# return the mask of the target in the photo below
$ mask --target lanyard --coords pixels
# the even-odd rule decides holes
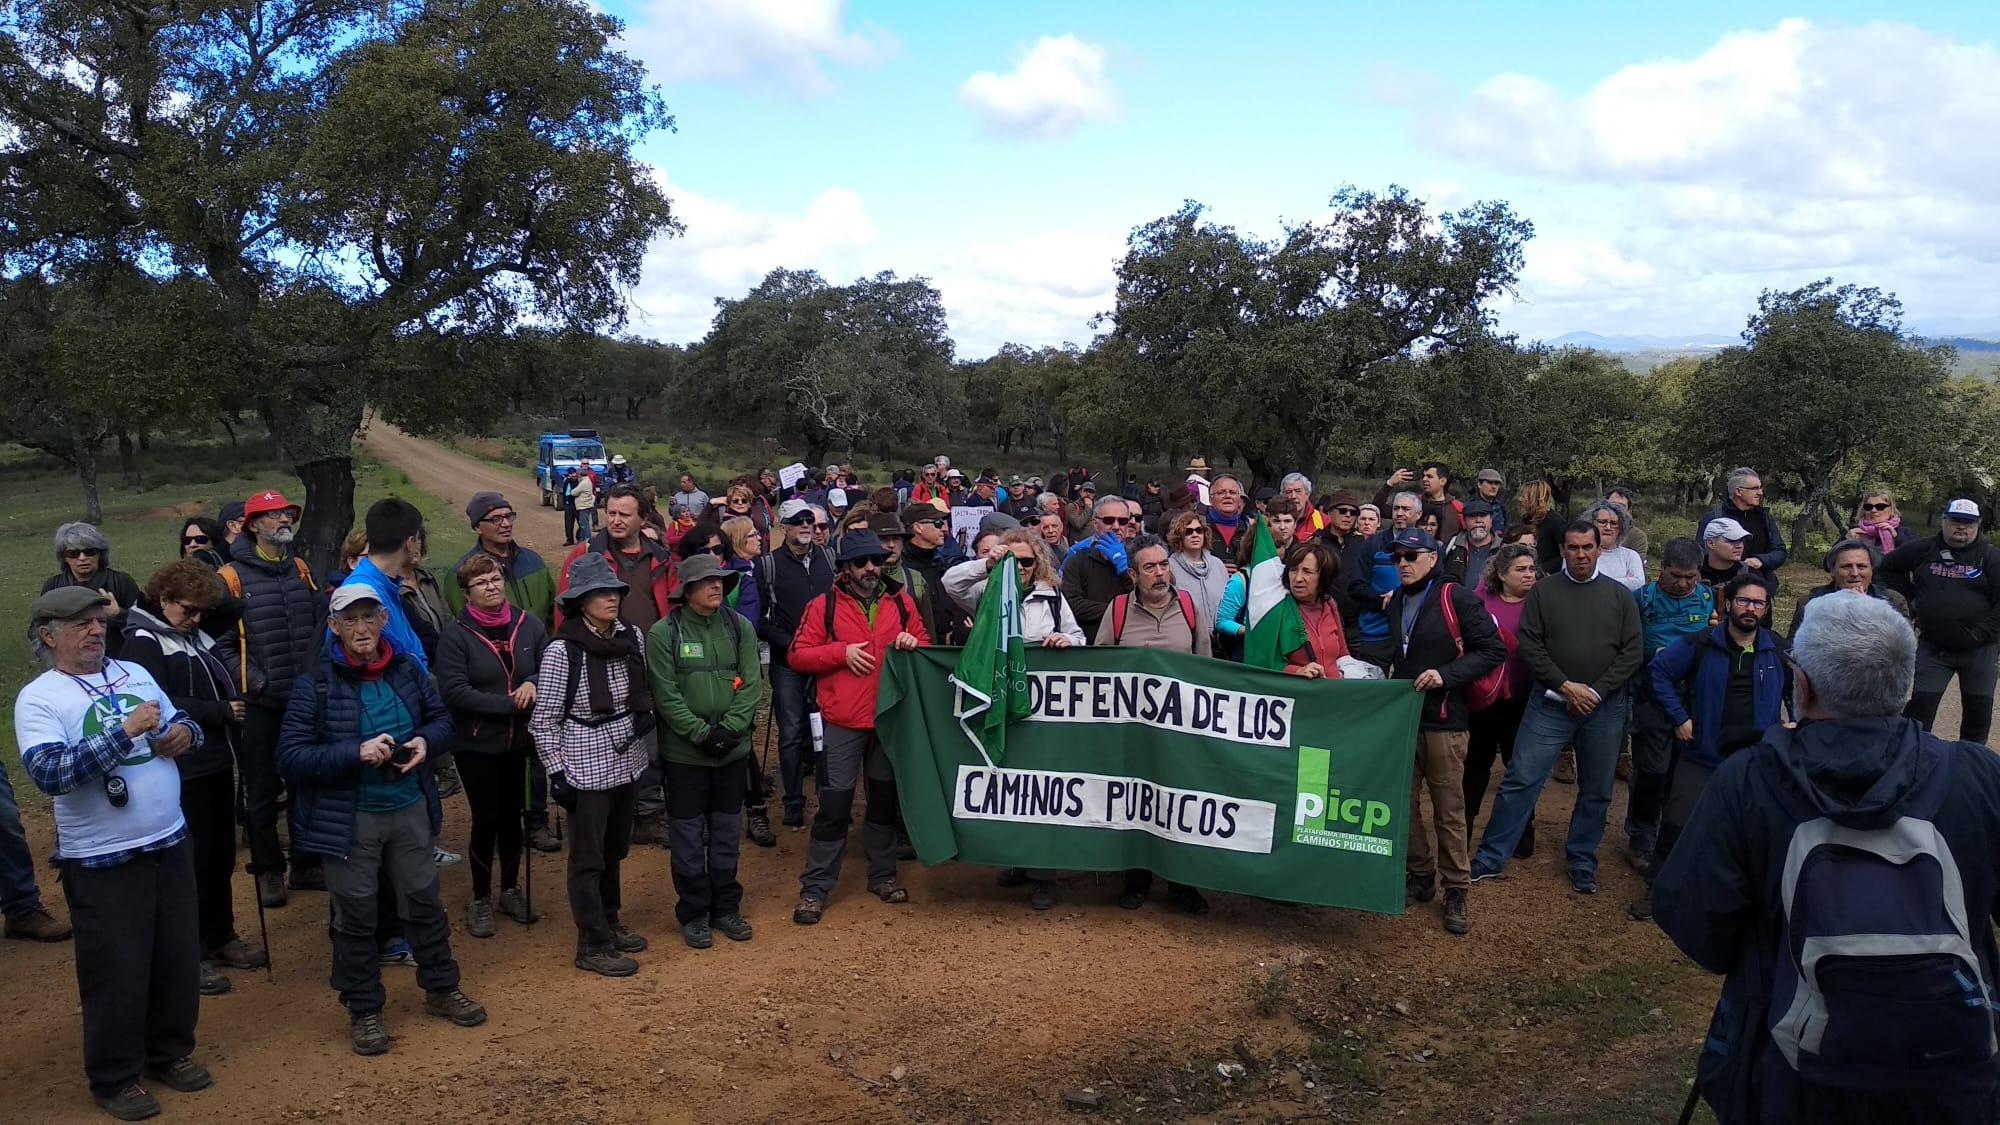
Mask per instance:
[[[115,682],[111,680],[108,667],[99,673],[105,679],[102,685],[96,685],[72,673],[63,673],[69,678],[95,703],[103,703],[115,716],[124,714],[117,704],[118,696],[128,677],[122,673]]]
[[[1434,578],[1415,599],[1413,605],[1406,595],[1406,604],[1403,614],[1401,634],[1401,654],[1407,657],[1411,632],[1426,599],[1437,583]]]

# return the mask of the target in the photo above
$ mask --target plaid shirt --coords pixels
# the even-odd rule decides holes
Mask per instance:
[[[529,726],[540,759],[549,773],[562,772],[570,785],[579,790],[606,790],[637,780],[649,760],[649,739],[634,739],[631,714],[593,726],[601,717],[591,713],[587,668],[578,670],[576,697],[566,700],[562,697],[570,682],[571,658],[582,658],[567,641],[555,640],[544,651],[536,682],[535,700]],[[621,660],[608,667],[608,685],[613,699],[625,700],[629,687],[629,664]],[[626,632],[631,628],[619,621],[618,632]]]
[[[132,754],[135,744],[121,725],[71,744],[53,742],[27,747],[23,752],[25,769],[36,787],[51,796],[61,796],[107,774],[118,762]],[[73,860],[85,868],[109,868],[124,864],[142,853],[166,850],[188,839],[185,825],[167,837],[143,846]],[[201,727],[183,714],[168,725],[181,725],[192,735],[191,751],[204,745]],[[58,840],[58,851],[51,856],[51,863],[63,861]]]

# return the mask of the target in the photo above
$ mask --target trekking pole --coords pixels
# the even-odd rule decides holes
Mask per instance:
[[[256,893],[252,895],[256,902],[259,924],[260,938],[266,957],[267,983],[275,984],[274,963],[268,933],[265,909],[261,893]]]
[[[532,856],[536,850],[530,840],[531,835],[530,818],[532,814],[532,771],[534,767],[532,760],[524,760],[523,783],[524,804],[521,815],[522,825],[522,854],[524,869],[524,911],[527,917],[534,918],[532,891]]]

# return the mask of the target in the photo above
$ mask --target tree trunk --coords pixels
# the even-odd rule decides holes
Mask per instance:
[[[1808,537],[1815,522],[1829,507],[1830,489],[1830,478],[1808,483],[1808,495],[1792,525],[1790,556],[1794,561],[1805,561]]]
[[[831,447],[830,440],[823,438],[812,438],[807,441],[806,455],[803,462],[809,467],[826,464],[826,458]]]
[[[84,495],[85,506],[84,521],[96,525],[102,523],[102,510],[98,482],[98,451],[101,439],[94,441],[78,441],[73,460]]]
[[[303,520],[295,550],[305,558],[315,574],[324,576],[329,573],[338,561],[339,550],[354,521],[354,479],[351,457],[339,455],[293,466],[305,489]]]
[[[1275,483],[1281,476],[1276,464],[1267,455],[1242,452],[1243,461],[1253,478],[1246,489],[1246,493],[1254,495],[1255,489],[1268,486],[1275,487]]]
[[[1053,439],[1058,466],[1065,468],[1070,464],[1066,432],[1058,432],[1053,435]]]
[[[142,484],[135,445],[128,431],[120,430],[116,434],[121,473],[128,487],[138,488]]]
[[[238,447],[238,436],[234,428],[232,419],[225,415],[218,419],[227,434],[231,451],[236,451]]]

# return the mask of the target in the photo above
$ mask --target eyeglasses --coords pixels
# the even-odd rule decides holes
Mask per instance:
[[[1120,516],[1108,516],[1103,516],[1097,517],[1100,522],[1108,526],[1121,526],[1134,522],[1130,517]]]
[[[1337,514],[1347,516],[1359,516],[1359,510],[1357,507],[1347,506],[1337,506],[1332,509]]]
[[[829,522],[815,520],[813,523],[813,527],[817,530],[827,530],[830,526]]]
[[[1751,609],[1762,610],[1768,608],[1768,601],[1748,599],[1742,597],[1733,598],[1731,603],[1745,609]]]
[[[171,604],[177,606],[184,615],[191,618],[200,618],[206,611],[204,607],[177,600],[173,600]]]
[[[101,555],[101,549],[92,547],[86,548],[71,548],[64,551],[65,557],[72,559],[88,557],[94,558]]]
[[[1392,552],[1393,559],[1398,562],[1416,562],[1428,556],[1431,552],[1413,551]]]
[[[184,546],[208,545],[211,541],[210,536],[204,535],[183,536],[181,541]]]
[[[1890,509],[1893,505],[1884,501],[1883,503],[1864,503],[1861,507],[1866,511],[1882,511]]]
[[[482,523],[511,524],[516,522],[518,518],[516,513],[509,512],[507,513],[497,513],[489,514],[481,520]]]

